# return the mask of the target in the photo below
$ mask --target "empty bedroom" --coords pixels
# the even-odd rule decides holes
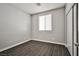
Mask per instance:
[[[0,3],[0,56],[78,56],[79,54],[78,49],[79,51],[78,45],[79,47],[78,40],[78,16],[79,10],[78,12],[79,8],[78,10],[79,4],[77,3]]]

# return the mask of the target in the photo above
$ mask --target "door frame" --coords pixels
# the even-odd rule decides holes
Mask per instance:
[[[76,43],[78,43],[78,3],[75,3],[72,7],[72,52],[74,57],[74,47],[75,43],[74,42],[74,7],[76,4]],[[78,57],[78,46],[76,46],[76,54]]]
[[[77,28],[76,26],[77,30],[76,28],[77,37],[76,35],[77,38],[76,41],[78,44],[78,3],[76,3],[76,19],[77,23],[76,21]],[[77,47],[77,57],[78,55],[78,45]]]
[[[67,16],[71,10],[72,8],[72,54],[74,56],[74,7],[76,5],[76,42],[78,43],[78,3],[74,3],[66,15],[66,19],[67,19]],[[76,50],[77,53],[76,55],[78,56],[78,46],[77,46],[77,50]],[[66,20],[66,24],[67,24],[67,20]],[[66,29],[67,29],[67,25],[66,25]],[[66,37],[67,37],[67,33],[66,33]],[[68,31],[66,30],[66,31]]]

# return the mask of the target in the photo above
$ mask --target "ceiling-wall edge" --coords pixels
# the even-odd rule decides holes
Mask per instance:
[[[44,11],[32,14],[31,15],[31,16],[34,15],[43,13],[56,10],[58,9],[65,8],[65,6],[57,8]]]
[[[23,12],[31,15],[31,14],[25,11],[20,8],[17,7],[10,3],[6,3],[9,5],[12,7],[13,7]]]

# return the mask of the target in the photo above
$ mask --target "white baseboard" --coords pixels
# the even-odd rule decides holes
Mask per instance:
[[[2,49],[0,49],[0,53],[1,52],[3,51],[11,48],[17,46],[26,42],[31,41],[29,40],[25,40],[27,41],[23,41],[19,43],[12,45]]]
[[[32,39],[30,39],[25,41],[15,44],[10,46],[2,49],[0,49],[0,53],[1,52],[3,51],[11,48],[19,45],[29,41],[32,40],[40,41],[45,42],[52,43],[56,44],[63,45],[66,47],[69,47],[64,43],[54,42],[42,40]]]
[[[68,48],[68,45],[66,43],[65,46],[66,47]]]
[[[67,44],[63,43],[55,42],[43,40],[33,39],[33,40],[45,42],[57,44],[66,46],[65,45]]]

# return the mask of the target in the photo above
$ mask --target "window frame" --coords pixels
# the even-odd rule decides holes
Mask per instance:
[[[44,15],[40,15],[38,16],[38,31],[40,31],[40,32],[51,32],[54,29],[52,28],[52,14],[44,14]],[[40,27],[39,26],[40,24],[39,24],[39,18],[41,16],[51,15],[51,20],[50,21],[51,21],[51,30],[47,30],[45,29],[45,30],[41,30],[39,29]],[[45,23],[46,23],[46,19],[45,19]],[[46,24],[45,24],[45,28],[46,28]],[[45,18],[47,18],[45,17]]]

